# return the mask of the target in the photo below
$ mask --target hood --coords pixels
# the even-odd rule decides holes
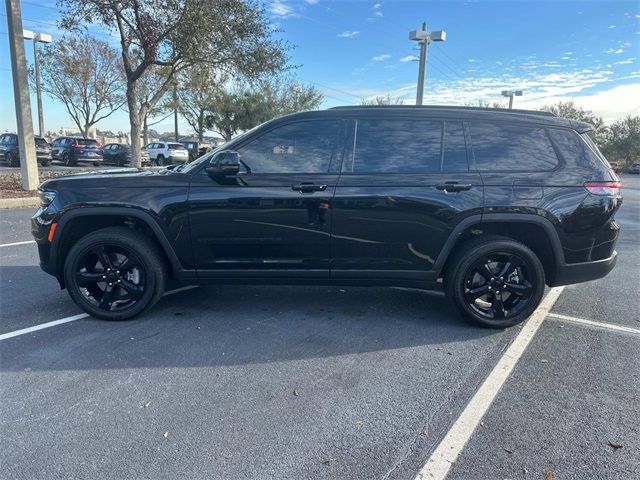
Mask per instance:
[[[188,184],[189,176],[174,171],[175,165],[170,167],[144,168],[124,168],[74,173],[50,179],[42,183],[39,188],[45,190],[57,190],[63,188],[144,188],[160,186],[167,186],[171,184]]]

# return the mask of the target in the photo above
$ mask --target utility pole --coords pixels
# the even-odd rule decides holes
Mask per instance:
[[[433,41],[446,41],[446,31],[438,31],[428,32],[426,22],[423,22],[421,30],[415,30],[410,32],[409,37],[410,40],[417,41],[420,45],[419,67],[417,88],[416,101],[416,105],[422,105],[423,103],[425,76],[428,45]]]
[[[178,120],[178,115],[177,92],[177,80],[176,80],[173,85],[173,93],[174,115],[174,130],[175,142],[179,142]]]
[[[19,149],[22,186],[24,190],[35,190],[39,182],[30,103],[26,61],[20,5],[20,0],[6,0],[7,21],[13,82],[17,130]]]

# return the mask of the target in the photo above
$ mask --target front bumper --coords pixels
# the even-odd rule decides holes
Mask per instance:
[[[615,250],[609,258],[593,261],[580,263],[564,264],[557,267],[556,274],[554,279],[549,286],[553,287],[584,282],[598,279],[607,275],[615,266],[617,262],[617,253]]]

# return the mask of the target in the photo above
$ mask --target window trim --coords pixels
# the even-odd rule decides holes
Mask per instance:
[[[506,172],[515,174],[528,173],[547,173],[556,172],[564,166],[564,160],[549,133],[547,125],[532,123],[516,123],[499,120],[467,120],[468,124],[470,143],[470,148],[473,161],[474,170],[469,170],[475,173],[485,174],[504,173]],[[554,152],[556,160],[556,164],[554,168],[545,170],[537,169],[516,170],[510,169],[502,169],[480,170],[477,166],[475,151],[473,144],[473,136],[471,133],[471,126],[472,122],[499,125],[504,125],[514,127],[522,127],[536,129],[534,128],[542,129]]]

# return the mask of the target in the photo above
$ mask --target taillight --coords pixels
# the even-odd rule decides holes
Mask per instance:
[[[618,195],[623,185],[619,182],[588,182],[584,184],[584,188],[590,193],[594,195],[606,196],[611,195]]]

